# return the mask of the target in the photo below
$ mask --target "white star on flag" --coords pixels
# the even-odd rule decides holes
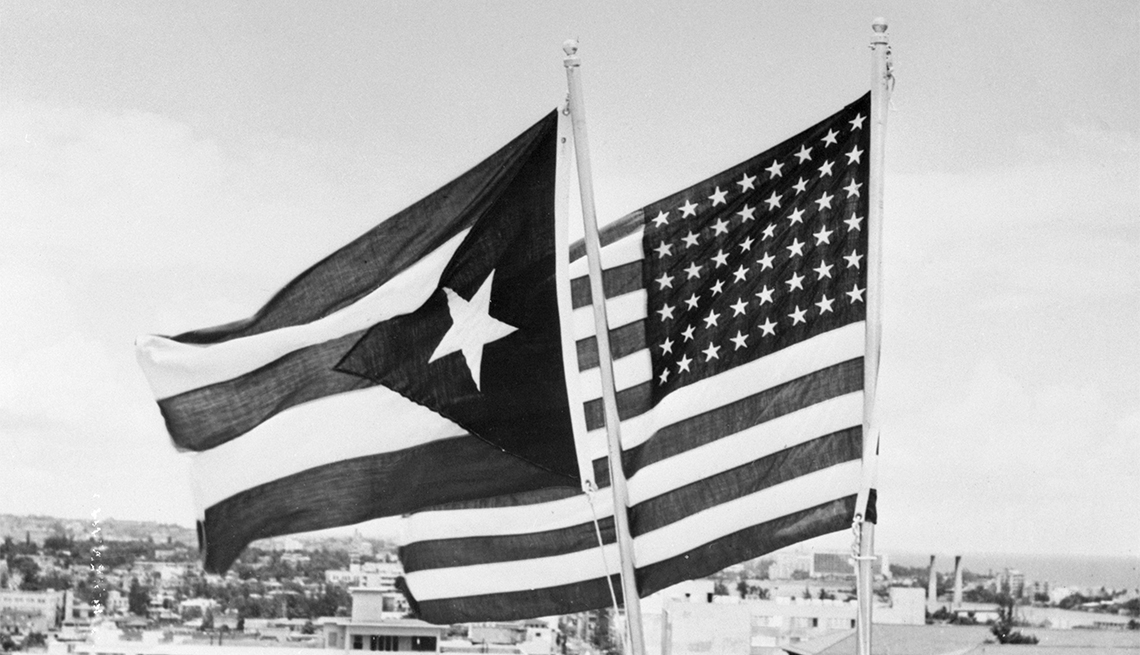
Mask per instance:
[[[453,352],[462,352],[474,383],[480,391],[481,363],[485,344],[498,340],[519,329],[489,316],[489,306],[494,272],[493,270],[469,302],[450,288],[443,289],[446,295],[452,324],[428,360],[431,363]]]
[[[755,176],[750,176],[745,173],[742,176],[741,180],[736,183],[741,186],[741,191],[742,193],[755,188],[753,184],[756,178]]]
[[[794,311],[788,315],[793,321],[793,325],[806,322],[805,316],[807,311],[806,309],[802,309],[797,305]]]

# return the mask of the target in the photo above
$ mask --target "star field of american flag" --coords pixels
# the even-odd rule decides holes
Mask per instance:
[[[643,284],[648,291],[646,341],[652,353],[654,402],[670,391],[762,357],[816,335],[865,318],[870,94],[834,115],[754,158],[645,208]]]

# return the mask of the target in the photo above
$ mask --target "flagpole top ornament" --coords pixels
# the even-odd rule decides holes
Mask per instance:
[[[563,49],[565,53],[564,62],[564,66],[568,68],[578,67],[580,64],[580,60],[577,55],[578,47],[578,41],[575,39],[568,39],[563,44]]]
[[[886,46],[888,43],[888,36],[886,32],[888,26],[886,20],[882,17],[878,17],[872,22],[873,33],[871,40],[872,47],[879,46]]]

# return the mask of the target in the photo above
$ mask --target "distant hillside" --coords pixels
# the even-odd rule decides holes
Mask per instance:
[[[17,541],[28,539],[41,545],[45,538],[55,535],[65,535],[74,539],[83,540],[92,535],[96,525],[90,520],[62,518],[37,515],[22,515],[0,514],[0,539],[7,538]],[[197,547],[197,537],[194,529],[174,524],[106,518],[98,520],[99,536],[105,541],[152,541],[157,544],[180,542],[192,547]]]

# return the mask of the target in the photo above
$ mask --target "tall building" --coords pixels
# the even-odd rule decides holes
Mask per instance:
[[[1001,593],[1006,593],[1015,598],[1019,598],[1023,597],[1025,589],[1025,577],[1023,573],[1016,569],[1007,568],[997,575],[997,590]]]

